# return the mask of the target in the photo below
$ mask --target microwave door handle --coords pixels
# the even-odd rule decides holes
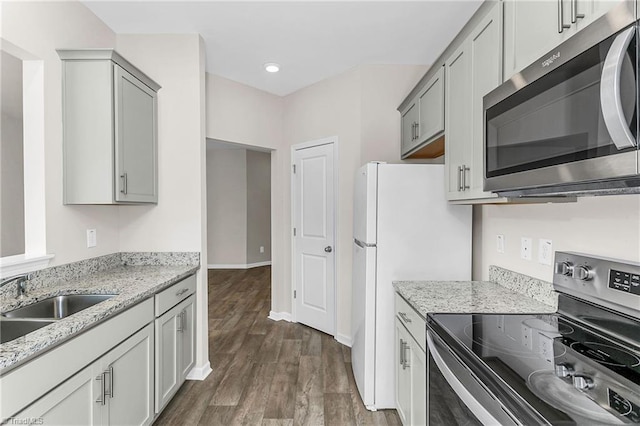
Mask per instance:
[[[489,425],[497,425],[501,423],[489,412],[485,408],[464,386],[459,380],[448,366],[438,351],[438,346],[431,336],[431,332],[426,332],[427,344],[427,348],[439,370],[447,382],[469,410],[473,413],[482,424]]]
[[[600,94],[601,108],[605,124],[615,146],[620,150],[637,146],[636,142],[626,122],[621,96],[621,76],[623,61],[630,43],[635,34],[635,25],[618,35],[612,44],[607,55],[604,63],[600,85]]]

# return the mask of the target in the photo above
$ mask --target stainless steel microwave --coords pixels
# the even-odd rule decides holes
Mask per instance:
[[[618,3],[611,11],[594,22],[484,97],[484,189],[506,196],[525,196],[640,193],[638,126],[639,91],[638,86],[638,27],[633,2]]]

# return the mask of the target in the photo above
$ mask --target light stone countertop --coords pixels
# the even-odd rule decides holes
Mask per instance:
[[[523,294],[517,293],[498,284],[488,281],[401,281],[393,283],[396,290],[425,320],[429,313],[550,313],[557,311],[554,306],[543,303]]]
[[[27,290],[27,296],[20,299],[6,297],[0,300],[0,311],[5,312],[54,296],[72,294],[116,294],[109,299],[14,340],[0,344],[0,373],[1,375],[95,325],[154,295],[161,290],[193,274],[199,269],[199,265],[124,265],[120,264],[109,268],[71,279],[38,286],[31,291]]]

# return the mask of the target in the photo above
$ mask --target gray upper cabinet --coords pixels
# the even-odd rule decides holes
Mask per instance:
[[[474,202],[504,202],[494,194],[483,191],[484,164],[483,159],[483,97],[502,82],[502,55],[501,40],[502,18],[502,3],[495,3],[492,7],[473,28],[468,36],[449,57],[445,62],[446,78],[445,174],[447,198],[451,201]]]
[[[514,0],[505,0],[504,29],[504,76],[505,80],[525,68],[602,15],[614,7],[620,6],[633,9],[633,0],[614,1],[610,0],[568,0],[546,1]]]
[[[401,152],[402,158],[434,158],[442,155],[444,147],[442,137],[444,130],[444,67],[440,67],[420,86],[420,90],[414,98],[400,109],[402,120]]]
[[[418,95],[419,117],[417,132],[420,144],[441,135],[444,130],[444,68],[440,67],[434,76],[430,79],[425,87]]]
[[[58,50],[62,63],[63,86],[64,204],[104,204],[157,203],[158,197],[157,174],[157,92],[161,87],[112,49],[90,50]]]

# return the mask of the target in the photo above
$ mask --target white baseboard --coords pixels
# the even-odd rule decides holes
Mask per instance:
[[[268,318],[272,320],[277,321],[283,320],[285,321],[292,322],[292,318],[291,313],[285,312],[278,312],[270,311]]]
[[[201,381],[205,379],[212,371],[209,360],[205,365],[201,367],[194,367],[188,374],[186,378],[188,380],[197,380]]]
[[[346,346],[351,347],[352,345],[352,338],[349,336],[342,334],[338,333],[337,335],[336,333],[335,340],[336,340],[340,343]]]
[[[208,264],[207,267],[209,269],[249,269],[257,267],[268,266],[273,263],[270,261],[263,261],[265,262],[260,262],[248,264]]]

